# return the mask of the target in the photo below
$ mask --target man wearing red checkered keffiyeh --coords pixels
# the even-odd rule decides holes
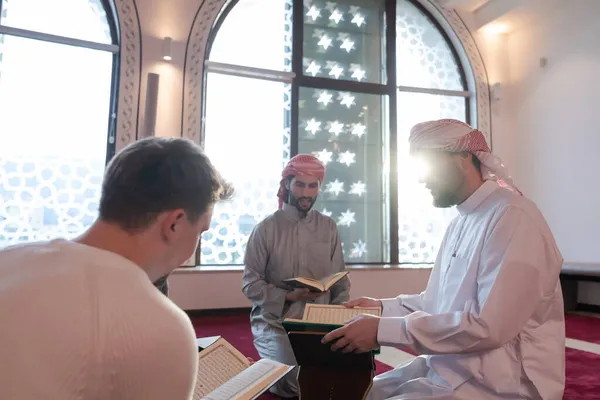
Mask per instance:
[[[450,119],[435,120],[417,124],[411,129],[409,141],[411,153],[421,156],[431,172],[425,179],[426,183],[434,198],[434,203],[440,207],[444,207],[456,205],[465,200],[484,180],[495,180],[500,186],[511,189],[522,195],[518,188],[514,184],[506,168],[498,157],[492,154],[483,134],[478,130],[461,121]],[[478,174],[469,174],[473,168],[478,170]]]
[[[387,299],[361,298],[347,302],[348,307],[383,307],[382,317],[360,316],[324,337],[324,342],[333,342],[332,349],[349,352],[365,352],[382,345],[409,349],[420,356],[374,378],[367,400],[452,399],[503,400],[522,398],[533,399],[562,399],[564,390],[565,342],[564,308],[559,277],[563,260],[550,229],[539,209],[517,189],[499,159],[493,156],[481,132],[460,121],[441,120],[419,123],[410,132],[410,146],[413,156],[422,158],[430,168],[423,180],[431,192],[436,207],[456,207],[458,215],[449,225],[424,292]]]
[[[257,224],[248,240],[245,255],[242,291],[252,301],[251,324],[255,347],[262,358],[273,359],[288,365],[296,365],[297,361],[281,321],[286,318],[302,319],[306,303],[329,304],[341,304],[349,299],[350,282],[346,275],[325,292],[311,291],[307,288],[295,288],[294,283],[285,280],[292,278],[309,278],[326,281],[328,277],[346,270],[336,221],[313,208],[325,176],[325,167],[319,159],[309,154],[299,154],[291,159],[282,172],[277,195],[279,202],[278,210]],[[271,392],[283,398],[298,397],[297,370],[287,375],[270,388]]]
[[[279,199],[279,208],[283,208],[283,203],[287,203],[306,213],[312,208],[316,199],[319,187],[322,183],[325,177],[325,167],[319,159],[311,155],[305,154],[298,154],[289,161],[282,173],[279,189],[277,195]],[[297,178],[294,183],[295,188],[291,186],[293,178]],[[303,188],[307,190],[297,190]]]

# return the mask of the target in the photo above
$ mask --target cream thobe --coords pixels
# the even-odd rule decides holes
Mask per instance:
[[[487,181],[474,194],[458,207],[459,215],[448,228],[425,291],[416,295],[403,295],[396,298],[383,300],[384,310],[377,337],[380,344],[408,348],[422,355],[376,378],[368,400],[389,399],[533,399],[558,400],[562,398],[565,381],[565,330],[563,304],[559,275],[563,260],[550,230],[538,208],[529,200],[500,187],[494,181]]]
[[[303,219],[295,207],[284,204],[283,207],[256,225],[250,237],[246,249],[242,291],[253,303],[251,314],[251,325],[255,346],[261,357],[276,360],[289,365],[297,365],[288,337],[281,323],[284,318],[302,318],[304,311],[305,301],[290,303],[285,300],[286,294],[292,289],[282,280],[295,277],[321,278],[345,270],[345,266],[340,239],[335,221],[315,210],[311,210]],[[341,304],[349,299],[350,283],[348,277],[344,277],[322,296],[316,299],[313,303],[326,304]],[[284,397],[297,396],[296,368],[272,388],[272,392]]]

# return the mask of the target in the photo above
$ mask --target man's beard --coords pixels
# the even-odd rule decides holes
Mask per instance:
[[[460,204],[463,200],[460,194],[465,181],[465,179],[461,171],[455,166],[451,166],[446,173],[444,183],[436,185],[434,183],[433,187],[428,187],[433,197],[433,205],[437,208],[449,208]]]
[[[454,206],[458,204],[460,200],[457,198],[456,193],[446,192],[444,193],[440,193],[434,196],[433,197],[433,203],[434,207],[439,208],[449,208]]]
[[[299,212],[303,213],[307,213],[311,210],[314,205],[316,199],[314,199],[310,197],[301,197],[299,198],[295,197],[290,191],[289,198],[289,204],[295,207]],[[304,208],[299,204],[304,201],[309,202],[308,207]]]

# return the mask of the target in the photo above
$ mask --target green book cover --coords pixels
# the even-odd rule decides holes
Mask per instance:
[[[286,333],[295,332],[308,332],[323,333],[324,335],[336,329],[343,327],[343,325],[335,324],[328,324],[308,321],[304,320],[288,319],[283,319],[282,325],[286,331]],[[381,351],[379,347],[371,352],[376,355],[381,353]]]

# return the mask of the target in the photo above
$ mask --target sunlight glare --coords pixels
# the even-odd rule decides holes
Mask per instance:
[[[417,183],[421,181],[421,180],[426,178],[430,170],[429,164],[421,157],[416,157],[411,157],[410,163],[411,165],[410,171],[411,170]]]

